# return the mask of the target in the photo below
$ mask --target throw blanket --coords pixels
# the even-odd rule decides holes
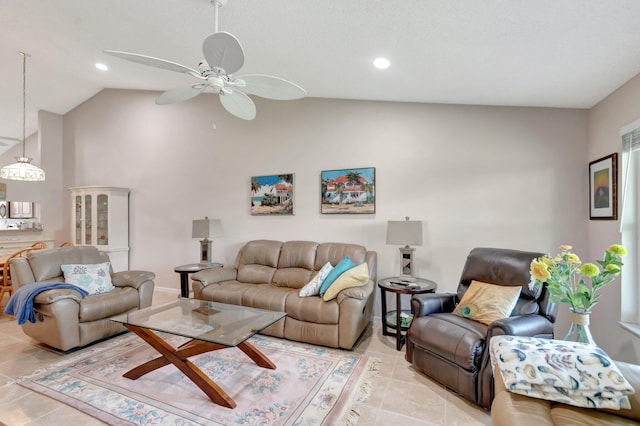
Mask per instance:
[[[6,307],[3,313],[16,317],[19,325],[25,324],[28,321],[32,323],[36,323],[36,315],[33,306],[34,298],[41,292],[52,289],[69,289],[76,290],[83,298],[89,294],[83,289],[74,285],[61,282],[32,282],[21,287],[13,294]]]
[[[492,364],[497,365],[507,389],[512,392],[542,399],[560,402],[576,406],[591,408],[630,409],[630,404],[627,396],[636,392],[623,376],[607,354],[598,347],[567,341],[514,336],[494,336],[490,342],[490,347]]]

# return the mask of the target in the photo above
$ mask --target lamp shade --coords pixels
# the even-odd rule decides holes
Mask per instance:
[[[209,219],[205,217],[204,219],[193,220],[192,231],[192,238],[201,238],[205,239],[212,238],[218,238],[223,236],[223,232],[222,227],[221,220],[217,219]]]
[[[423,240],[422,221],[415,221],[405,220],[403,221],[388,221],[386,243],[394,245],[405,245],[422,246]]]

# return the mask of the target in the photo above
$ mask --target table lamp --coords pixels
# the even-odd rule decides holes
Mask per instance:
[[[221,221],[218,219],[210,219],[206,217],[203,219],[193,220],[192,231],[192,238],[202,238],[201,242],[201,257],[200,264],[207,265],[212,263],[212,242],[209,238],[218,238],[223,236]]]
[[[413,256],[415,249],[409,246],[411,245],[422,246],[423,240],[422,221],[410,221],[408,215],[404,221],[388,221],[386,243],[394,245],[405,245],[399,248],[401,255],[401,269],[400,280],[408,282],[415,282]]]

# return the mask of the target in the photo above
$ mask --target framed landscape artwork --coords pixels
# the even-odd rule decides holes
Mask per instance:
[[[321,214],[371,214],[375,213],[375,168],[371,167],[369,168],[359,168],[321,171]]]
[[[294,174],[287,174],[251,177],[251,215],[294,215],[293,203],[294,185]]]
[[[595,220],[602,219],[617,220],[617,153],[614,153],[589,163],[589,188],[590,210],[590,219]]]

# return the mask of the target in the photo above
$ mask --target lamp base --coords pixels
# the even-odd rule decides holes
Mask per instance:
[[[403,281],[412,282],[417,281],[414,275],[413,256],[415,249],[408,246],[400,247],[399,249],[401,253],[401,268],[400,279]]]
[[[402,274],[399,276],[399,280],[403,282],[405,282],[412,283],[417,281],[417,278],[413,276],[403,275]]]
[[[212,263],[211,257],[212,253],[212,241],[206,238],[200,241],[201,245],[201,256],[200,265],[208,265]]]

